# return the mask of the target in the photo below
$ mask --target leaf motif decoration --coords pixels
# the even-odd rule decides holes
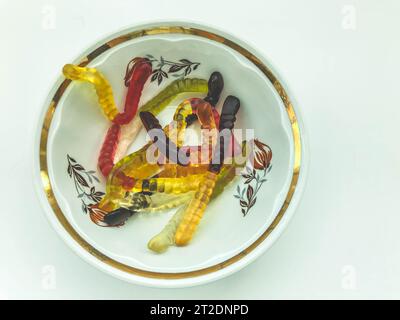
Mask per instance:
[[[251,202],[252,197],[254,193],[254,190],[252,186],[250,184],[247,189],[246,195],[249,202]]]
[[[261,188],[263,184],[267,181],[266,176],[271,170],[272,166],[271,163],[272,155],[272,151],[270,147],[266,144],[262,142],[255,138],[254,143],[254,160],[251,166],[246,166],[244,171],[241,175],[244,180],[244,185],[243,190],[238,184],[236,192],[237,192],[234,196],[234,198],[238,199],[241,208],[241,212],[244,217],[248,214],[251,208],[254,207],[257,202],[257,194]]]
[[[80,199],[81,203],[81,208],[84,213],[88,213],[90,207],[96,204],[101,201],[102,197],[105,195],[104,192],[96,191],[96,187],[92,185],[93,181],[101,182],[96,175],[96,171],[92,170],[87,171],[86,169],[73,158],[67,154],[67,164],[68,162],[67,170],[68,176],[73,180],[78,199]]]
[[[160,86],[164,79],[168,79],[170,74],[175,78],[183,78],[189,75],[192,71],[197,70],[200,65],[200,62],[193,62],[188,59],[181,59],[177,61],[172,61],[168,60],[161,56],[158,60],[152,54],[147,54],[146,57],[150,63],[155,66],[155,68],[152,73],[150,80],[152,82],[156,82]]]

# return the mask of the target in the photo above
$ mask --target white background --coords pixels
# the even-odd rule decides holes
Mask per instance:
[[[94,1],[32,1],[0,0],[0,141],[0,178],[0,298],[110,298],[143,299],[328,298],[400,298],[400,212],[398,204],[400,172],[399,124],[400,120],[400,61],[400,1],[346,0],[270,1],[172,0],[134,1],[130,0]],[[37,199],[32,181],[33,139],[38,117],[44,101],[63,64],[72,60],[95,41],[123,27],[155,19],[189,19],[223,29],[245,40],[258,49],[274,64],[294,95],[307,130],[311,160],[306,190],[296,213],[288,228],[270,250],[251,265],[230,277],[208,285],[185,289],[155,289],[136,286],[119,281],[86,264],[65,245],[48,223]],[[55,12],[54,24],[46,18]],[[55,284],[49,283],[49,276],[54,275]]]

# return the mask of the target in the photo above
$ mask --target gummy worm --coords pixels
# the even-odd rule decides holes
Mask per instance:
[[[188,201],[187,203],[176,211],[176,212],[168,222],[161,232],[156,235],[152,238],[150,240],[147,245],[149,249],[153,251],[158,253],[162,253],[166,251],[168,247],[174,244],[174,238],[176,230],[181,222],[184,215],[188,207],[189,203]]]
[[[153,164],[146,161],[146,152],[150,144],[148,144],[139,151],[135,152],[130,155],[125,157],[115,165],[111,175],[111,179],[109,179],[107,185],[115,185],[117,181],[122,182],[118,185],[124,187],[127,191],[134,187],[134,178],[146,178],[157,173],[162,169],[155,163]],[[174,120],[170,126],[166,126],[163,130],[168,137],[171,136],[175,142],[179,145],[183,144],[184,132],[186,125],[186,120],[187,115],[192,113],[191,100],[184,100],[178,107],[174,115]],[[119,178],[115,181],[113,181],[113,177]]]
[[[106,221],[111,226],[117,226],[124,223],[128,218],[136,212],[159,211],[173,208],[189,201],[193,196],[194,191],[182,194],[154,193],[154,194],[130,192],[126,192],[118,198],[108,198],[108,204],[101,207],[103,210],[99,210],[96,219],[92,219],[95,223],[100,225]],[[228,165],[223,165],[222,169],[218,176],[217,181],[211,198],[214,198],[221,194],[228,183],[233,180],[236,175],[236,169],[244,166],[246,162],[238,163],[234,162]],[[170,164],[166,164],[164,170],[158,176],[174,177],[179,178],[186,177],[190,174],[199,174],[207,172],[209,165],[202,165],[195,167],[184,167]],[[246,141],[242,141],[242,154],[247,154],[246,149],[247,145]],[[103,211],[106,208],[112,212]],[[187,197],[189,193],[191,196]]]
[[[164,228],[148,242],[148,247],[149,249],[158,253],[161,253],[167,250],[169,246],[173,245],[175,242],[175,235],[178,228],[185,214],[188,209],[189,201],[194,197],[191,193],[185,205],[178,209],[178,210],[172,217]],[[211,196],[211,199],[218,197],[223,191],[230,181],[232,181],[235,176],[235,173],[237,166],[233,165],[223,167],[219,175],[214,189]]]
[[[235,117],[240,107],[240,103],[239,99],[233,96],[228,96],[225,100],[220,118],[220,123],[219,130],[220,132],[213,156],[213,161],[210,163],[208,171],[204,176],[200,184],[199,188],[190,202],[178,227],[175,236],[175,242],[179,247],[188,244],[193,236],[208,204],[212,193],[215,186],[218,174],[220,172],[223,161],[225,157],[225,145],[223,141],[227,138],[223,136],[224,131],[229,130],[229,139],[231,139],[232,132],[230,132],[233,128],[236,117]]]
[[[152,195],[141,193],[129,193],[124,199],[120,201],[120,208],[111,212],[105,212],[98,222],[103,222],[109,226],[118,226],[124,224],[129,217],[136,213],[145,212],[149,212],[149,213],[158,211],[167,210],[181,205],[188,202],[189,198],[193,196],[193,192],[188,192],[188,193],[181,195],[158,193]]]
[[[180,94],[187,92],[193,92],[208,93],[204,100],[215,106],[219,99],[224,84],[222,75],[218,72],[213,72],[207,82],[201,79],[192,79],[188,78],[184,79],[179,79],[174,81],[158,94],[141,107],[140,106],[139,111],[149,111],[154,115],[158,115],[162,111]],[[141,120],[137,117],[128,124],[122,127],[121,132],[120,140],[115,157],[116,161],[119,161],[126,153],[126,151],[134,140],[143,126]],[[214,114],[217,124],[218,123],[219,115],[214,108],[213,110]],[[195,116],[188,118],[188,124],[191,124],[196,118]]]
[[[202,129],[203,141],[206,148],[211,147],[211,149],[215,139],[206,135],[206,132],[214,132],[216,128],[213,109],[209,103],[200,99],[189,99],[191,100],[186,100],[177,107],[179,111],[175,114],[174,119],[177,123],[179,127],[177,129],[180,134],[177,139],[177,145],[172,141],[162,128],[158,120],[151,112],[143,111],[139,113],[141,119],[151,139],[161,153],[162,153],[170,160],[180,165],[189,165],[188,161],[181,161],[179,155],[183,138],[183,132],[182,127],[186,127],[186,123],[185,119],[193,113],[193,109],[195,109],[196,115],[199,118]],[[189,161],[190,156],[190,151],[193,149],[187,148],[185,153]],[[202,147],[200,151],[205,151]],[[195,108],[191,107],[195,104]],[[208,155],[212,154],[208,151]]]
[[[94,84],[98,96],[99,102],[102,107],[104,112],[108,118],[114,122],[107,133],[100,152],[98,160],[98,166],[103,176],[107,177],[111,170],[114,163],[114,159],[120,135],[120,128],[119,126],[130,122],[136,113],[143,88],[152,71],[151,64],[147,59],[141,58],[134,58],[128,65],[125,78],[125,84],[128,88],[125,103],[124,112],[120,113],[115,105],[112,90],[110,85],[104,76],[96,68],[81,67],[68,64],[63,67],[63,72],[66,77],[75,80],[81,80],[88,81]]]
[[[185,180],[190,174],[191,180],[193,176],[197,181],[198,174],[207,172],[209,165],[189,166],[185,167],[171,164],[165,164],[163,170],[158,175],[159,180],[153,179],[141,181],[141,190],[140,188],[134,191],[156,192],[154,191],[169,192],[178,192],[187,191],[176,187],[188,182]],[[237,163],[223,168],[225,169],[218,175],[217,183],[213,193],[215,196],[221,193],[226,184],[228,184],[235,176],[235,170],[238,166]],[[129,201],[123,200],[116,200],[120,209],[116,209],[110,213],[112,217],[119,216],[125,218],[129,217],[132,213],[128,213],[125,208],[120,208],[124,206],[134,208],[134,204],[128,205]],[[212,115],[210,118],[210,111],[206,112],[203,114],[199,113],[200,122],[205,126],[209,128],[213,128]],[[184,116],[185,104],[182,104],[181,108],[178,109],[174,117],[178,120]],[[162,183],[168,182],[170,188],[167,191],[158,185],[159,182]],[[227,107],[224,108],[225,114],[223,118],[226,125],[227,114],[226,116]],[[246,147],[246,141],[243,141],[242,146],[242,154]],[[131,193],[126,193],[124,197],[132,199]],[[198,189],[199,185],[196,183],[189,187]],[[159,179],[163,177],[175,177],[175,179]],[[206,116],[212,120],[202,119]],[[143,183],[146,188],[143,188]],[[170,186],[174,186],[176,189]]]
[[[107,183],[107,194],[99,204],[99,208],[110,210],[114,209],[113,200],[121,198],[123,193],[127,191],[142,192],[155,192],[178,193],[186,192],[193,189],[184,189],[184,187],[191,188],[197,188],[197,182],[200,180],[195,180],[193,187],[189,182],[197,176],[193,176],[186,178],[165,178],[139,179],[142,177],[152,176],[163,169],[156,164],[148,163],[145,158],[146,154],[145,152],[150,145],[148,144],[140,150],[124,158],[114,166],[113,170]],[[162,136],[167,140],[170,145],[175,143],[169,140],[169,136],[172,132],[176,133],[175,140],[179,144],[183,143],[183,133],[186,126],[185,120],[192,112],[191,100],[184,100],[178,107],[174,115],[174,127],[166,127],[163,131],[158,121],[150,112],[140,112],[142,119],[144,115],[150,116],[150,120],[144,120],[147,129],[156,128],[162,130]],[[215,124],[213,115],[210,104],[205,101],[197,106],[197,111],[202,127],[208,129],[215,129]]]
[[[150,111],[154,114],[157,114],[163,110],[180,94],[187,92],[195,92],[206,93],[208,89],[206,80],[198,79],[188,79],[179,79],[174,81],[163,90],[141,107],[140,106],[139,111]],[[120,139],[115,156],[115,162],[119,161],[125,155],[127,150],[132,143],[143,126],[140,117],[135,117],[129,124],[122,126]]]
[[[128,87],[127,95],[125,101],[124,112],[119,113],[117,106],[115,105],[112,88],[108,81],[100,71],[94,68],[86,67],[81,67],[67,63],[63,68],[63,73],[66,78],[73,80],[78,80],[90,82],[94,85],[98,98],[99,103],[108,119],[116,124],[122,125],[128,123],[132,120],[136,113],[141,94],[145,83],[150,76],[152,71],[151,63],[145,58],[134,58],[128,65],[127,73],[125,77],[125,83]],[[132,64],[131,69],[128,67]]]
[[[115,104],[112,89],[108,81],[101,72],[94,68],[86,67],[81,67],[74,65],[70,64],[66,64],[63,68],[63,73],[66,78],[72,80],[78,80],[90,82],[94,85],[100,106],[102,107],[104,113],[109,120],[112,121],[118,113],[118,109]]]

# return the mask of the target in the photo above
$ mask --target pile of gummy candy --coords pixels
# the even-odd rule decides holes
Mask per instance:
[[[171,245],[184,246],[190,242],[210,201],[222,193],[226,185],[234,179],[237,169],[245,166],[234,161],[235,155],[247,153],[246,142],[238,143],[232,133],[240,103],[239,99],[231,95],[225,99],[220,114],[216,109],[224,83],[221,73],[213,71],[208,80],[193,78],[182,78],[173,81],[151,99],[139,107],[141,95],[147,81],[153,72],[151,62],[146,58],[137,57],[128,63],[125,77],[126,95],[124,109],[120,112],[115,103],[111,86],[103,74],[98,69],[68,64],[63,67],[63,74],[67,79],[85,81],[93,85],[103,112],[110,124],[98,156],[98,167],[101,173],[106,179],[106,193],[100,202],[90,208],[90,216],[92,221],[101,226],[121,226],[135,213],[160,211],[180,207],[162,230],[149,241],[148,248],[159,253],[164,252]],[[171,123],[163,128],[156,117],[182,93],[204,93],[206,97],[184,99],[177,107]],[[198,146],[184,146],[185,129],[196,121],[201,125],[202,144]],[[126,155],[127,150],[143,127],[147,130],[150,141],[133,153]],[[157,161],[148,161],[148,151],[153,148]],[[228,157],[233,161],[225,161]]]

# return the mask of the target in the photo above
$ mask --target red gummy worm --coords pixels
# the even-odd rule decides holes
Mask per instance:
[[[115,154],[118,144],[121,130],[120,126],[129,123],[136,114],[141,95],[144,85],[152,72],[152,65],[146,58],[135,58],[129,62],[126,70],[125,81],[125,86],[128,86],[128,89],[125,102],[124,111],[120,113],[113,119],[113,123],[107,132],[106,136],[99,154],[98,163],[99,168],[104,177],[107,177],[113,167]]]
[[[128,65],[125,78],[125,85],[128,86],[128,89],[125,102],[124,111],[116,115],[114,119],[113,118],[113,123],[121,125],[127,124],[132,120],[135,115],[137,111],[142,91],[145,83],[152,73],[152,65],[147,59],[143,58],[134,58]],[[129,66],[133,63],[132,67]]]
[[[120,125],[116,124],[112,124],[112,125],[107,132],[106,136],[103,143],[98,160],[98,166],[100,170],[104,177],[108,176],[112,169],[114,164],[114,158],[118,143],[121,129]]]

